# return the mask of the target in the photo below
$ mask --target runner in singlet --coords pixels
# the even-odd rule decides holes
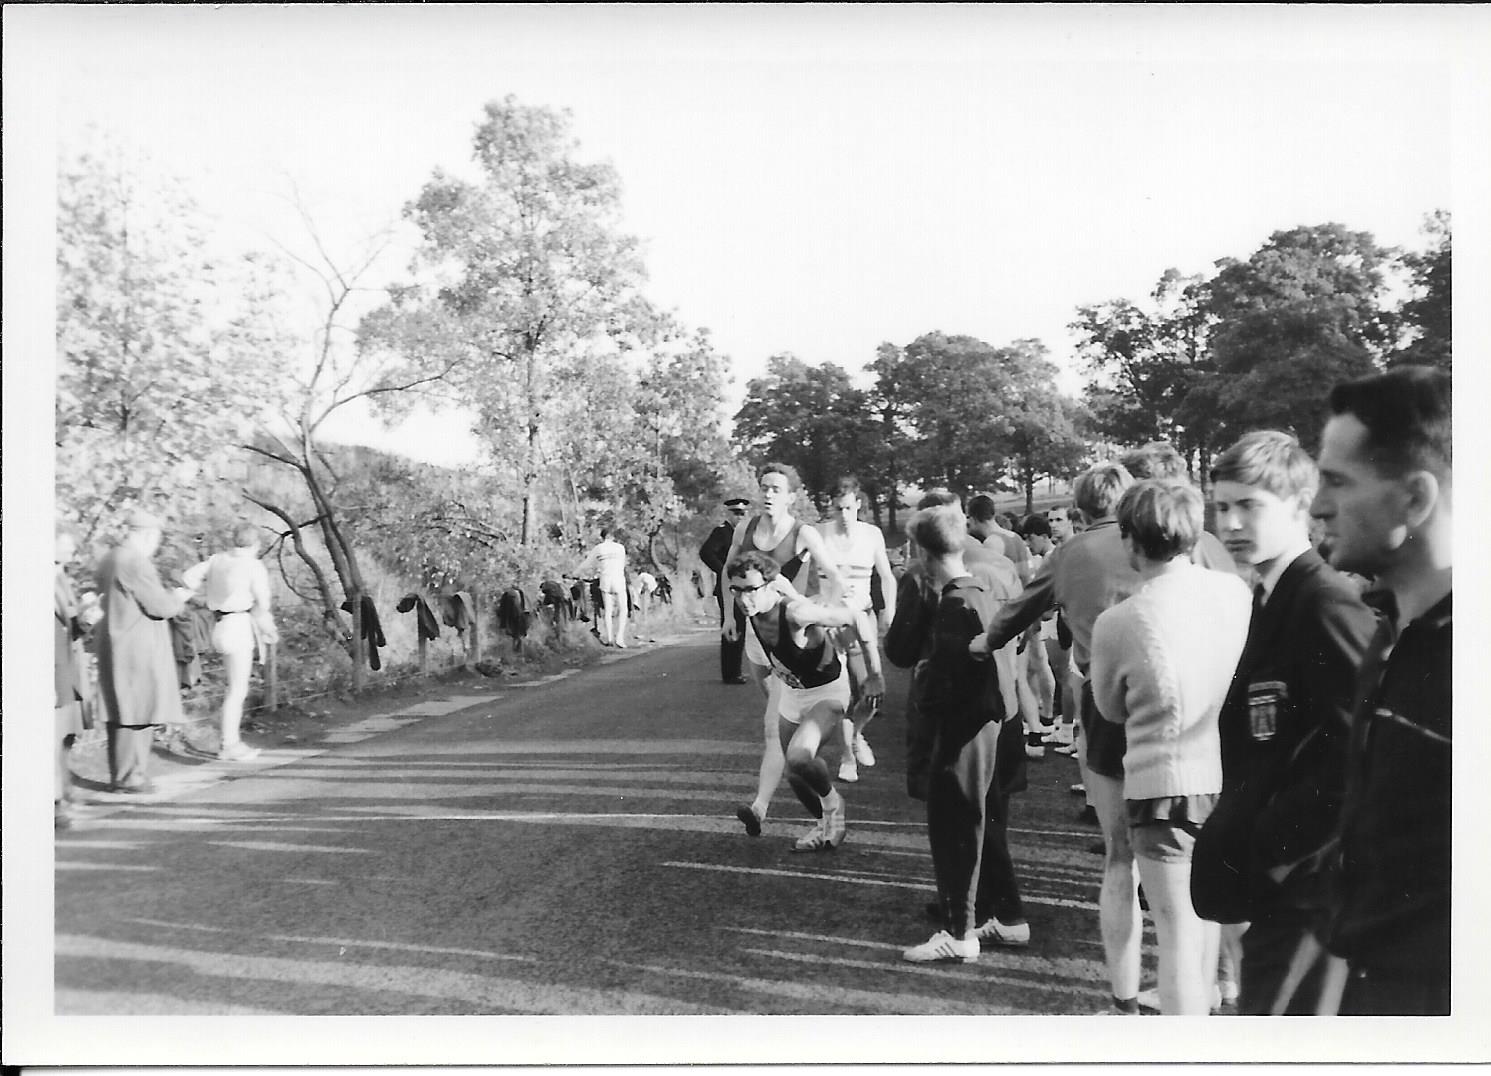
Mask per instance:
[[[780,573],[773,557],[754,550],[732,558],[725,568],[730,591],[748,616],[748,630],[758,640],[776,686],[773,696],[779,748],[784,754],[788,782],[817,823],[794,843],[794,851],[817,851],[835,849],[846,835],[843,797],[834,789],[827,765],[817,754],[825,739],[835,736],[850,700],[849,673],[826,632],[837,628],[853,635],[869,630],[870,614],[843,604],[823,604],[787,594],[774,585]],[[866,697],[877,703],[884,689],[878,660],[872,658],[863,688]]]
[[[829,565],[820,535],[812,526],[799,522],[793,515],[793,501],[802,484],[796,470],[787,464],[769,463],[761,470],[759,482],[763,512],[738,524],[725,564],[745,552],[758,552],[770,557],[777,569],[770,586],[788,599],[801,596],[796,584],[805,578],[805,561],[810,558],[816,564]],[[736,814],[750,836],[759,836],[774,792],[780,783],[785,764],[777,727],[776,682],[770,674],[769,661],[755,633],[747,630],[744,651],[747,670],[767,699],[763,715],[763,753],[754,802],[738,807]],[[721,632],[729,642],[736,638],[735,618],[721,614]],[[844,590],[836,568],[829,568],[830,595],[838,596]]]
[[[891,570],[881,529],[857,519],[862,506],[862,489],[854,476],[844,476],[836,485],[830,520],[822,534],[828,562],[837,568],[844,584],[844,601],[857,610],[872,611],[871,580],[878,575],[885,603],[878,626],[873,615],[868,622],[873,635],[863,641],[878,654],[878,629],[887,629],[895,612],[896,580]],[[858,781],[858,764],[873,768],[876,759],[862,732],[878,711],[867,704],[859,688],[866,676],[865,661],[854,646],[845,652],[851,678],[851,706],[841,726],[842,751],[838,779],[845,782]],[[827,576],[820,564],[818,574],[821,589],[828,588]]]

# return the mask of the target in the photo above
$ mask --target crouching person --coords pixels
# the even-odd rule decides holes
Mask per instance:
[[[996,782],[1000,731],[1008,712],[995,664],[970,655],[969,643],[985,632],[997,605],[996,595],[967,571],[963,555],[965,519],[956,504],[931,507],[917,514],[911,528],[927,580],[939,597],[931,625],[931,643],[923,680],[922,710],[933,736],[927,803],[928,831],[944,926],[925,943],[903,951],[904,959],[914,962],[977,960],[981,938],[1003,945],[1025,945],[1029,939],[1006,837],[1007,796]],[[985,922],[977,922],[981,879],[995,906]],[[1023,745],[1006,737],[1006,744],[1023,757]]]
[[[851,701],[848,669],[828,635],[830,629],[848,629],[840,634],[841,646],[873,638],[868,614],[843,605],[819,605],[777,585],[779,567],[769,555],[752,551],[735,557],[726,567],[729,590],[742,608],[768,659],[777,689],[770,696],[775,705],[789,784],[817,823],[795,843],[794,851],[808,852],[836,849],[846,834],[843,798],[832,785],[828,764],[817,755],[824,741],[835,736]],[[877,706],[885,691],[878,656],[869,645],[863,649],[870,666],[863,687],[863,695]]]

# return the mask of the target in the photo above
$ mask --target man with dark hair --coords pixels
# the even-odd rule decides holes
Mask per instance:
[[[1318,485],[1317,467],[1294,437],[1275,430],[1248,433],[1216,458],[1210,475],[1217,531],[1236,563],[1258,576],[1248,637],[1219,720],[1224,781],[1222,795],[1195,844],[1191,891],[1198,914],[1221,923],[1250,923],[1241,937],[1240,1013],[1257,1016],[1270,1011],[1293,954],[1319,909],[1316,895],[1310,892],[1311,862],[1325,848],[1337,823],[1342,791],[1344,751],[1357,667],[1375,627],[1375,616],[1359,599],[1357,588],[1322,561],[1309,542],[1309,508]]]
[[[1380,375],[1338,385],[1331,392],[1319,463],[1322,483],[1310,510],[1324,523],[1335,567],[1375,578],[1376,590],[1369,598],[1384,614],[1362,662],[1347,749],[1344,796],[1332,880],[1332,905],[1322,939],[1333,959],[1321,1008],[1355,1015],[1442,1015],[1450,1012],[1452,697],[1452,385],[1448,373],[1407,365]]]
[[[973,496],[967,504],[968,532],[986,545],[1001,550],[1014,564],[1022,584],[1028,580],[1031,572],[1029,563],[1030,557],[1029,550],[1022,538],[1011,529],[1003,526],[996,511],[995,501],[990,495],[981,493]]]
[[[720,668],[722,681],[729,684],[744,684],[749,681],[741,669],[745,643],[745,615],[734,601],[726,596],[725,567],[737,524],[744,521],[751,503],[750,498],[735,496],[724,500],[725,519],[708,536],[699,551],[700,561],[715,574],[713,593],[723,623],[727,601],[732,611],[736,628],[733,639],[721,635],[720,648]]]

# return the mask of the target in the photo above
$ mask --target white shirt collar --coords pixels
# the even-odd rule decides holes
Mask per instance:
[[[1293,548],[1275,559],[1269,571],[1265,574],[1261,575],[1258,581],[1262,587],[1264,602],[1268,600],[1282,575],[1292,563],[1311,548],[1307,537]]]

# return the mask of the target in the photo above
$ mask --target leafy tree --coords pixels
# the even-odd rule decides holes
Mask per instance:
[[[1367,232],[1354,232],[1334,223],[1277,232],[1245,262],[1223,261],[1207,289],[1207,312],[1214,322],[1208,342],[1221,383],[1218,398],[1229,437],[1250,428],[1271,427],[1293,431],[1306,445],[1315,443],[1323,422],[1321,403],[1335,382],[1368,374],[1389,345],[1394,330],[1382,304],[1385,287],[1384,268],[1390,256]]]
[[[1394,350],[1389,359],[1390,364],[1420,364],[1452,369],[1452,235],[1451,216],[1448,211],[1438,210],[1426,218],[1423,230],[1430,240],[1429,248],[1420,252],[1408,252],[1402,259],[1412,277],[1414,295],[1403,304],[1401,312],[1404,325],[1412,335],[1408,342]]]
[[[188,195],[170,179],[151,176],[148,163],[107,148],[91,149],[65,160],[58,173],[57,240],[57,382],[55,426],[58,510],[81,525],[85,538],[100,537],[130,504],[144,503],[170,521],[179,520],[263,407],[277,399],[282,369],[275,361],[283,342],[275,296],[279,282],[264,260],[218,253],[210,243],[211,225]]]
[[[522,105],[512,97],[487,103],[472,144],[481,179],[474,183],[437,171],[405,213],[423,236],[414,267],[422,285],[398,292],[387,321],[433,312],[456,323],[464,355],[449,379],[479,411],[481,432],[498,460],[517,459],[522,480],[522,544],[535,540],[545,430],[554,422],[561,368],[584,365],[596,340],[627,335],[637,318],[648,316],[637,290],[644,276],[635,241],[619,231],[619,179],[610,165],[579,161],[568,113]],[[406,357],[415,370],[431,361],[431,355],[412,350]]]
[[[799,471],[807,497],[821,510],[825,507],[838,477],[858,471],[859,454],[875,437],[866,393],[854,386],[846,370],[832,363],[810,366],[792,354],[780,354],[769,358],[766,375],[749,381],[744,402],[734,418],[736,436],[743,444],[747,457],[757,466],[772,460],[788,463]]]

